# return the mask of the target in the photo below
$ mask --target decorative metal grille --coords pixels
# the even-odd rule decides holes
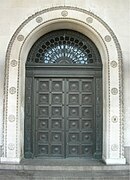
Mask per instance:
[[[38,39],[32,47],[29,53],[27,61],[27,64],[35,64],[35,65],[40,63],[49,65],[62,64],[69,65],[96,64],[101,64],[101,60],[100,55],[97,48],[93,42],[88,38],[82,34],[79,33],[71,30],[57,30],[59,31],[54,31],[47,34]]]

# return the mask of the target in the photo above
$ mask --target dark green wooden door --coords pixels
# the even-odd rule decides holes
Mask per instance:
[[[91,78],[35,78],[35,86],[36,88],[34,92],[35,96],[34,95],[35,101],[34,99],[35,115],[34,120],[36,124],[35,131],[35,156],[55,157],[74,157],[72,156],[81,157],[83,156],[88,157],[92,157],[95,142],[94,137],[94,99],[95,99],[93,79]]]

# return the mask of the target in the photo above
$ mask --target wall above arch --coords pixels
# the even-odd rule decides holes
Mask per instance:
[[[82,33],[90,38],[96,45],[101,55],[103,66],[103,158],[106,164],[125,164],[124,151],[124,124],[122,116],[123,112],[122,87],[122,76],[121,72],[122,64],[122,56],[120,46],[118,41],[115,35],[109,26],[101,19],[92,13],[88,11],[74,7],[64,6],[50,8],[39,12],[38,12],[24,21],[16,31],[13,36],[10,42],[7,50],[6,59],[5,86],[4,96],[5,96],[4,106],[4,110],[3,133],[4,134],[3,141],[3,151],[1,159],[1,162],[19,163],[23,155],[23,148],[24,144],[23,140],[24,132],[24,112],[25,70],[25,63],[30,49],[36,40],[41,36],[53,30],[62,29],[66,29],[64,28],[75,30]]]

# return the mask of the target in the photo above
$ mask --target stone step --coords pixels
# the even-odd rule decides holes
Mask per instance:
[[[99,161],[89,161],[76,159],[62,160],[51,160],[41,159],[39,160],[24,160],[19,164],[0,164],[0,180],[130,180],[130,166],[128,165],[106,165],[103,163]]]
[[[20,164],[0,164],[0,169],[21,170],[57,170],[64,170],[66,171],[71,170],[75,171],[76,170],[80,171],[95,170],[101,171],[104,170],[128,170],[130,166],[130,165],[107,165],[105,164],[101,161],[95,160],[77,159],[71,158],[73,159],[33,159],[25,160],[27,159],[22,160]]]
[[[22,170],[0,170],[0,180],[130,180],[130,175],[128,171],[129,170],[117,171],[119,170],[111,171],[89,171],[73,171],[71,170],[67,171],[59,170],[55,171],[55,170],[44,171],[40,171],[34,170],[36,171]]]
[[[17,165],[11,164],[13,165],[8,164],[8,165],[3,164],[1,165],[0,163],[0,171],[1,169],[4,170],[20,170],[41,171],[51,171],[49,170],[58,171],[56,170],[65,171],[78,171],[76,170],[81,171],[113,171],[111,170],[118,171],[129,170],[130,168],[130,166],[128,165],[115,165],[109,166],[111,165],[107,166],[95,166],[97,165],[93,166],[89,165],[90,166],[68,166],[70,165],[66,166],[56,166],[58,165],[53,166],[49,166],[35,165]]]

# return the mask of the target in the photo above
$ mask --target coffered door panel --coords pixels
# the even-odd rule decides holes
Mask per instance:
[[[64,79],[56,78],[57,79],[49,78],[36,78],[35,82],[36,86],[35,110],[36,114],[35,119],[36,123],[35,134],[36,134],[35,141],[35,156],[50,157],[63,157],[65,153],[64,144]]]
[[[66,106],[67,115],[66,119],[67,123],[66,135],[67,139],[66,146],[66,156],[69,157],[91,157],[93,153],[94,137],[93,133],[94,109],[94,88],[93,79],[91,78],[87,79],[83,78],[70,78],[72,79],[67,79],[67,87],[66,97],[67,101]]]

